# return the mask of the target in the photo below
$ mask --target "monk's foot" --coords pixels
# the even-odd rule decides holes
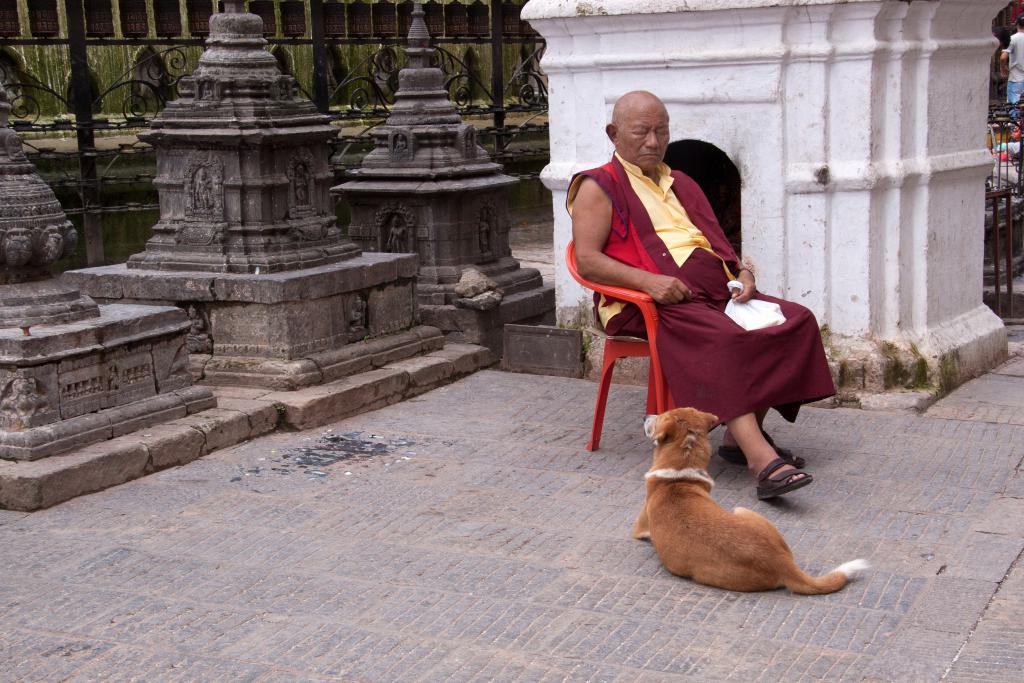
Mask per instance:
[[[755,466],[750,467],[752,473],[755,477],[757,484],[757,497],[763,500],[780,496],[810,484],[814,480],[811,474],[797,469],[781,458],[774,458],[759,469]]]

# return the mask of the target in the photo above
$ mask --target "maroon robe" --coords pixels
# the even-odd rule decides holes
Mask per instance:
[[[613,202],[612,228],[604,253],[631,266],[679,278],[692,291],[692,298],[680,304],[659,305],[658,353],[675,405],[695,407],[718,416],[720,422],[773,407],[787,420],[794,421],[801,405],[831,396],[835,391],[816,320],[807,307],[759,293],[754,298],[779,304],[786,319],[785,324],[747,332],[723,313],[730,296],[722,261],[736,274],[741,267],[704,194],[690,177],[673,170],[673,192],[720,259],[702,249],[696,248],[680,268],[654,229],[649,216],[630,184],[625,170],[615,158],[607,165],[581,173],[595,180]],[[643,318],[636,306],[629,304],[609,321],[606,330],[611,335],[646,336]]]

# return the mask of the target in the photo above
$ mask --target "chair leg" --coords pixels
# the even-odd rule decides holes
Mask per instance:
[[[603,425],[605,410],[615,363],[618,358],[606,343],[604,354],[604,358],[597,399],[595,407],[591,438],[586,447],[586,451],[594,451],[599,448]]]
[[[660,392],[661,388],[659,384],[660,378],[652,365],[649,370],[648,379],[648,386],[646,404],[646,411],[645,415],[659,414],[663,412]]]

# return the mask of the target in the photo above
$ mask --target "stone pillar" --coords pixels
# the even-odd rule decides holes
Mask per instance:
[[[996,364],[1007,352],[1002,322],[982,303],[984,183],[992,161],[984,148],[991,18],[1003,3],[997,0],[690,0],[684,9],[666,0],[605,0],[597,12],[593,3],[570,0],[530,0],[522,15],[549,43],[543,65],[549,77],[552,160],[541,177],[554,194],[556,258],[572,235],[563,206],[571,173],[606,162],[613,149],[602,132],[615,98],[632,89],[648,89],[663,98],[671,116],[671,140],[698,139],[721,148],[739,168],[742,179],[743,252],[757,264],[759,287],[809,306],[827,331],[827,345],[841,383],[852,390],[926,386],[946,389]],[[590,304],[562,266],[556,278],[558,316],[565,322]]]
[[[57,454],[216,405],[210,390],[191,387],[185,343],[189,323],[183,312],[173,307],[99,306],[73,286],[54,280],[48,268],[60,258],[73,254],[78,236],[52,192],[23,153],[21,142],[7,123],[11,107],[5,91],[0,88],[0,459],[31,460]]]

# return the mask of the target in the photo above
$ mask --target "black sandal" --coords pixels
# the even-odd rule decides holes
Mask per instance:
[[[796,455],[789,449],[776,446],[772,438],[762,429],[762,433],[767,442],[772,446],[780,458],[797,469],[803,469],[806,465],[805,459]],[[721,445],[716,453],[723,459],[732,464],[746,466],[748,463],[745,455],[739,445],[733,446]]]
[[[758,499],[764,500],[780,496],[810,484],[814,480],[810,473],[795,471],[787,471],[773,475],[778,469],[791,464],[778,457],[769,463],[757,476],[758,483],[756,490]]]

